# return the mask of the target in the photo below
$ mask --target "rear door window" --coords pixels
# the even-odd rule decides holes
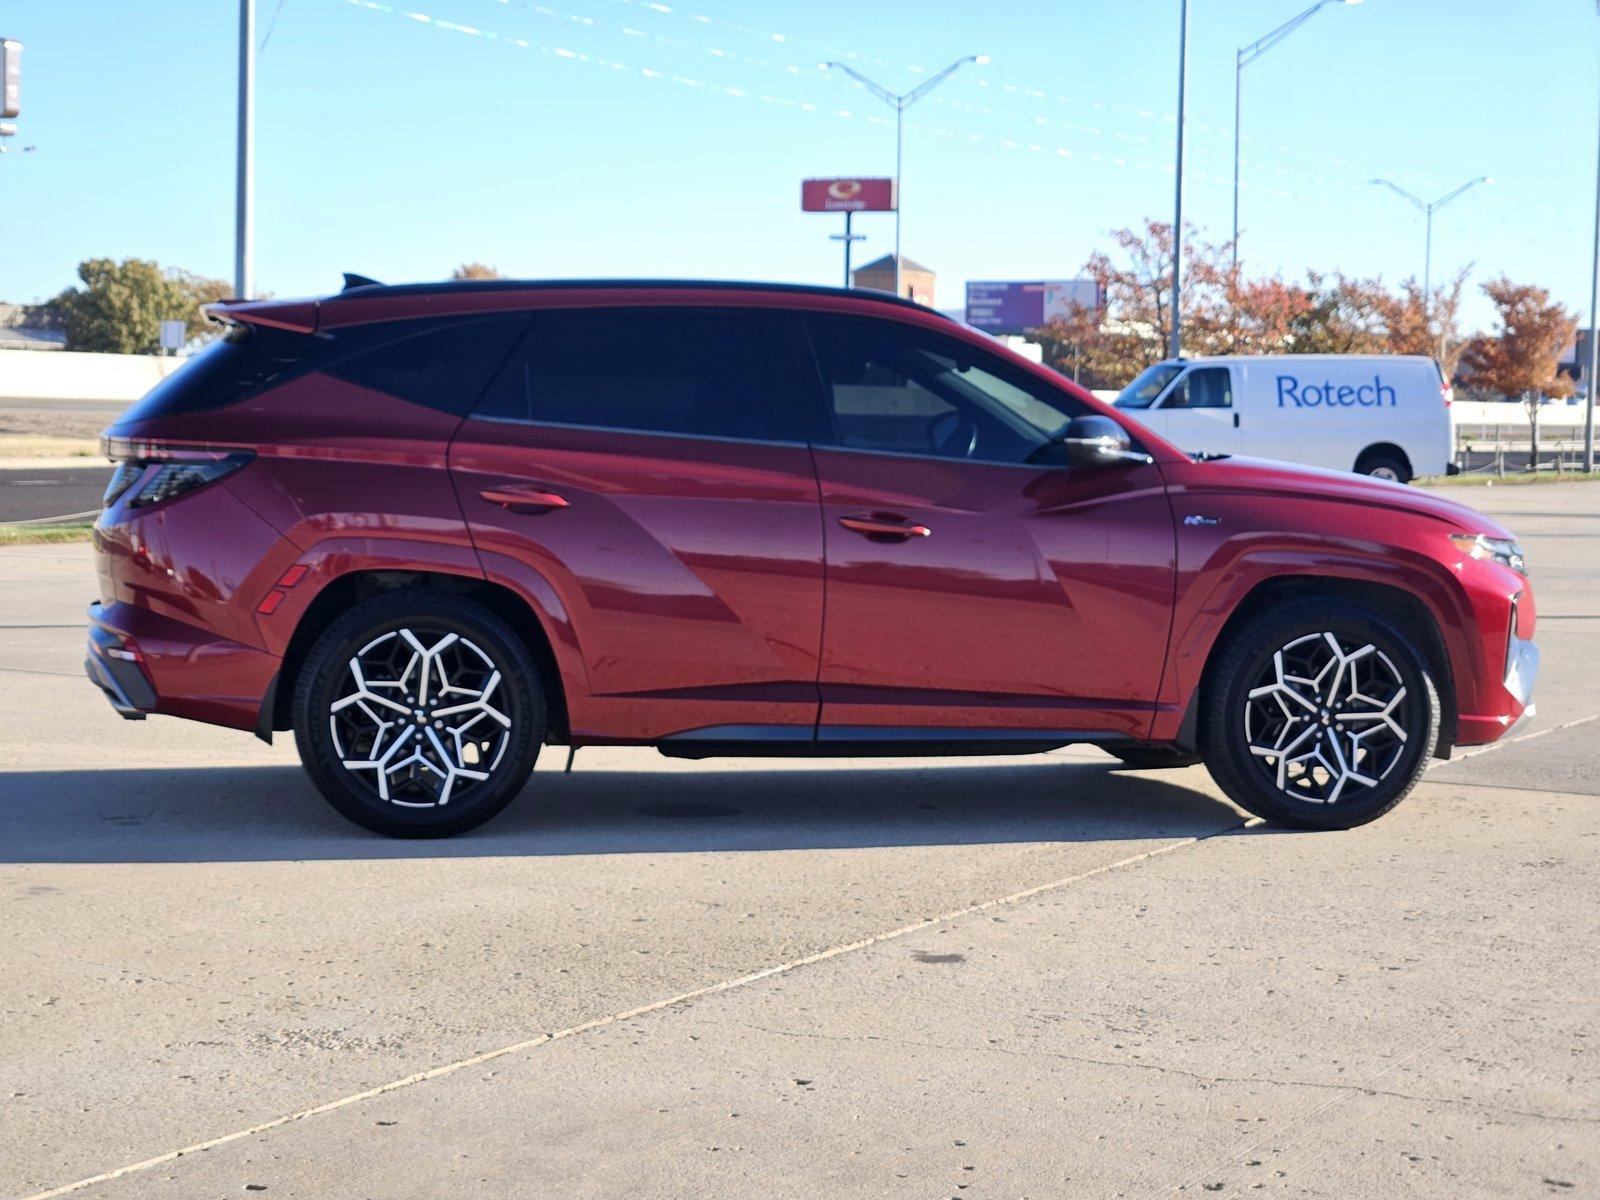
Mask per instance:
[[[782,365],[789,357],[785,325],[756,311],[677,310],[663,308],[632,310],[602,309],[543,313],[535,316],[528,336],[474,411],[474,416],[635,432],[766,441],[806,441],[808,434],[802,391]]]

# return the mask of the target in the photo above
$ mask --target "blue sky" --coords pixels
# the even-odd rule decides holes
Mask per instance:
[[[893,172],[890,113],[817,60],[844,56],[897,90],[964,53],[989,53],[990,65],[965,68],[909,114],[903,196],[906,253],[938,270],[938,305],[958,307],[965,279],[1071,277],[1112,228],[1170,214],[1177,0],[806,0],[258,0],[260,33],[278,16],[258,67],[257,286],[281,296],[332,291],[344,269],[394,281],[437,277],[470,258],[525,276],[660,275],[837,281],[839,218],[798,211],[803,176]],[[1431,198],[1478,174],[1497,178],[1435,217],[1434,278],[1473,263],[1473,284],[1500,272],[1548,286],[1586,318],[1593,215],[1600,20],[1588,0],[1371,0],[1329,7],[1245,73],[1244,259],[1254,268],[1298,279],[1309,266],[1398,279],[1422,272],[1422,218],[1368,178],[1384,174]],[[0,157],[0,300],[32,301],[70,284],[80,258],[139,256],[225,278],[232,270],[236,0],[13,0],[0,6],[0,34],[25,42],[21,143],[39,150]],[[1192,0],[1188,215],[1220,240],[1228,231],[1234,49],[1301,10],[1307,0]],[[857,262],[892,249],[891,217],[861,217]],[[1470,323],[1488,315],[1474,288]]]

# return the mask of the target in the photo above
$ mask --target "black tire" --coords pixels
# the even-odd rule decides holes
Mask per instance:
[[[1106,746],[1106,751],[1119,759],[1128,769],[1139,770],[1173,769],[1191,766],[1203,761],[1199,755],[1186,752],[1176,747],[1157,744]]]
[[[495,614],[464,598],[423,591],[398,591],[368,599],[340,616],[314,643],[299,672],[293,696],[293,721],[297,747],[309,776],[335,809],[365,828],[394,838],[447,837],[473,828],[499,813],[525,785],[544,737],[546,708],[538,670],[519,637]],[[395,748],[395,766],[347,768],[345,754],[382,754],[386,747]],[[424,647],[444,646],[421,667],[402,629]],[[354,692],[364,692],[375,698],[346,703],[337,717],[332,706]],[[351,662],[360,655],[368,687],[359,687]],[[413,683],[389,688],[377,675],[394,674]],[[469,709],[480,701],[508,722]],[[484,739],[453,737],[452,724]],[[449,695],[438,685],[438,677],[457,680]],[[407,653],[414,656],[405,671],[398,664]],[[435,709],[468,709],[435,717]],[[378,721],[394,718],[392,733]],[[432,682],[431,697],[417,685]],[[477,780],[460,772],[482,773]],[[383,669],[393,655],[393,670]]]
[[[1272,608],[1238,630],[1218,652],[1203,701],[1202,752],[1210,772],[1226,794],[1243,809],[1277,824],[1306,829],[1346,829],[1370,822],[1398,805],[1417,783],[1433,754],[1440,728],[1440,701],[1426,658],[1402,628],[1376,609],[1343,599],[1305,598]],[[1319,701],[1340,670],[1358,672],[1357,699],[1345,693],[1336,705],[1324,705]],[[1329,660],[1323,684],[1314,687],[1292,682],[1298,670],[1314,673],[1319,654]],[[1251,752],[1251,736],[1263,750],[1278,744],[1301,751],[1284,755],[1285,773],[1278,775],[1279,759]],[[1327,645],[1328,633],[1342,646],[1337,656]],[[1248,693],[1257,687],[1272,691],[1253,700]],[[1285,668],[1280,674],[1274,655],[1283,650]],[[1381,712],[1388,700],[1389,719],[1367,715]],[[1352,781],[1350,770],[1374,784]],[[1343,783],[1336,783],[1330,765],[1338,768]],[[1308,708],[1307,696],[1320,698]]]
[[[1356,465],[1356,473],[1387,479],[1403,484],[1409,483],[1412,477],[1410,469],[1404,461],[1389,454],[1378,453],[1364,456]]]

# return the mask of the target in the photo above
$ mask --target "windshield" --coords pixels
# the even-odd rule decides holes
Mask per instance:
[[[1113,402],[1114,406],[1123,409],[1148,409],[1182,369],[1182,363],[1168,363],[1155,364],[1145,369],[1125,388],[1121,391]]]

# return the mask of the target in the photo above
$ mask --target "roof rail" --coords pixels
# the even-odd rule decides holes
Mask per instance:
[[[480,279],[382,284],[358,275],[346,274],[346,289],[373,287],[373,291],[366,294],[391,296],[482,291],[652,288],[715,291],[741,290],[793,294],[845,296],[909,308],[922,313],[945,316],[936,309],[890,293],[867,289],[793,283],[723,280],[655,278],[531,279]]]

